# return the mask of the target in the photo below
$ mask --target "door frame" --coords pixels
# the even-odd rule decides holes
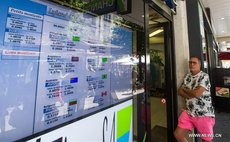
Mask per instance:
[[[173,17],[167,13],[165,11],[152,1],[145,1],[144,4],[144,21],[145,43],[145,80],[146,78],[145,85],[145,107],[146,113],[145,112],[147,124],[146,122],[146,137],[145,141],[150,142],[151,140],[151,112],[150,105],[150,93],[151,95],[149,88],[151,82],[150,77],[151,73],[150,72],[150,62],[149,41],[149,8],[151,8],[160,14],[164,17],[169,21],[168,24],[164,24],[164,39],[165,45],[164,43],[165,53],[165,70],[166,92],[166,96],[167,122],[167,139],[171,141],[175,141],[175,139],[173,135],[173,133],[176,127],[177,123],[178,116],[177,115],[177,91],[176,80],[175,55],[173,31]]]

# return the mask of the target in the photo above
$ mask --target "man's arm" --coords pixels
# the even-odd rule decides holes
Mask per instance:
[[[206,89],[204,87],[200,86],[196,87],[198,88],[191,90],[193,89],[186,88],[182,88],[182,89],[186,95],[187,95],[191,98],[195,98],[193,97],[197,98],[201,96]]]
[[[179,95],[185,98],[190,99],[191,98],[184,90],[185,88],[181,86],[178,90]]]

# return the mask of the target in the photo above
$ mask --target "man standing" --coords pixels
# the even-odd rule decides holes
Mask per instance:
[[[187,142],[186,136],[188,132],[193,130],[193,128],[196,128],[203,142],[212,142],[213,136],[213,127],[215,123],[215,120],[214,109],[212,105],[210,89],[210,83],[208,74],[202,71],[201,70],[201,62],[199,58],[197,57],[191,57],[189,63],[189,67],[190,71],[191,72],[186,75],[182,84],[178,91],[180,96],[184,97],[186,101],[186,109],[182,110],[182,112],[178,120],[178,125],[174,133],[174,135],[178,142]]]

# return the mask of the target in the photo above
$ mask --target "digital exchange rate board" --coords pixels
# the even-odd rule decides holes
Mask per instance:
[[[123,65],[115,61],[131,55],[132,48],[132,32],[103,19],[56,5],[37,0],[32,1],[28,0],[0,0],[0,14],[1,18],[0,25],[0,98],[0,140],[9,141],[13,141],[21,138],[49,128],[112,104],[114,98],[111,94],[130,91],[132,85],[131,66]]]

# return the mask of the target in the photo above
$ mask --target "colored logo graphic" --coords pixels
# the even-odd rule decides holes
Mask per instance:
[[[117,136],[116,135],[117,142],[129,142],[130,140],[130,129],[132,121],[131,122],[132,118],[132,105],[129,106],[123,109],[118,111],[117,114],[117,128],[116,132]]]

